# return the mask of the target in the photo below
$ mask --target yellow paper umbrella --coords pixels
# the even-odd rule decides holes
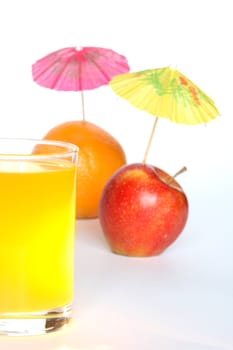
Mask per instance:
[[[180,124],[186,124],[190,125],[207,123],[217,117],[219,113],[212,99],[209,97],[189,79],[177,70],[169,67],[160,68],[122,74],[116,76],[110,81],[110,85],[114,92],[139,109],[146,111],[156,117],[145,156],[146,157],[153,135],[157,122],[159,117],[167,118],[173,122]]]

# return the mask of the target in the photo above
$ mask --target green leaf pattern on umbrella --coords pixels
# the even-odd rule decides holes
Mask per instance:
[[[170,70],[166,71],[163,69],[156,69],[158,70],[144,71],[138,72],[138,77],[142,80],[152,85],[157,95],[160,96],[172,94],[177,103],[181,103],[185,106],[189,108],[190,104],[197,107],[201,105],[201,102],[208,102],[209,99],[203,91],[197,87],[194,87],[194,83],[190,81],[185,77],[180,74],[171,79],[171,75],[177,71],[172,71]]]

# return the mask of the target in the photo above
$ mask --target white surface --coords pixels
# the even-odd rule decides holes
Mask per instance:
[[[233,322],[232,295],[232,266],[230,241],[224,245],[224,253],[221,248],[220,241],[214,233],[213,227],[206,222],[202,222],[202,227],[195,225],[192,216],[188,225],[180,237],[169,249],[159,256],[147,258],[130,258],[116,255],[110,252],[103,236],[97,220],[77,221],[75,314],[74,323],[60,333],[38,337],[24,338],[0,338],[0,348],[5,350],[28,349],[59,350],[95,349],[102,350],[152,349],[169,350],[215,350],[232,349],[233,343],[232,326]],[[207,238],[201,239],[204,232],[208,236],[212,235],[211,244]]]
[[[97,220],[77,222],[77,253],[75,319],[73,326],[63,333],[39,338],[21,339],[0,338],[0,349],[87,350],[146,349],[171,350],[218,350],[233,349],[233,226],[232,222],[233,194],[232,129],[233,125],[232,86],[233,77],[232,68],[233,57],[230,51],[233,30],[231,4],[228,0],[190,2],[186,0],[141,1],[75,0],[10,0],[0,2],[0,34],[1,44],[0,67],[0,137],[41,137],[53,126],[66,120],[81,119],[81,99],[78,93],[62,93],[41,88],[31,81],[31,64],[51,51],[68,46],[101,46],[111,48],[127,57],[132,71],[174,65],[215,100],[222,116],[205,126],[179,126],[161,119],[147,160],[173,174],[185,164],[189,171],[179,177],[179,181],[188,195],[190,206],[189,222],[180,238],[161,256],[145,259],[132,259],[114,255],[108,250]],[[128,162],[142,161],[146,145],[153,122],[153,117],[134,108],[118,97],[107,86],[85,93],[87,119],[107,130],[119,140],[126,151]]]

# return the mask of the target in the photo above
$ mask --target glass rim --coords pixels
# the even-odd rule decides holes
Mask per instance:
[[[12,142],[27,143],[35,146],[38,145],[46,145],[50,146],[61,147],[61,151],[43,153],[39,154],[29,154],[21,152],[17,153],[2,153],[0,148],[0,160],[12,159],[13,160],[26,160],[39,159],[37,160],[43,159],[47,159],[73,156],[78,153],[79,147],[72,143],[64,141],[54,140],[41,139],[31,138],[4,138],[0,137],[0,145],[5,142],[10,144]]]

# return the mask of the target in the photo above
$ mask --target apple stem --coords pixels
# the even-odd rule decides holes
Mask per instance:
[[[183,166],[185,167],[183,167],[170,178],[167,182],[167,184],[170,184],[177,176],[186,171],[187,171],[187,167]]]
[[[84,94],[82,90],[81,91],[81,95],[82,109],[82,118],[84,122],[85,120],[85,115],[84,100]]]
[[[151,145],[155,130],[157,125],[158,119],[158,117],[156,117],[154,122],[150,136],[146,149],[142,163],[144,165],[146,162],[149,151]]]

